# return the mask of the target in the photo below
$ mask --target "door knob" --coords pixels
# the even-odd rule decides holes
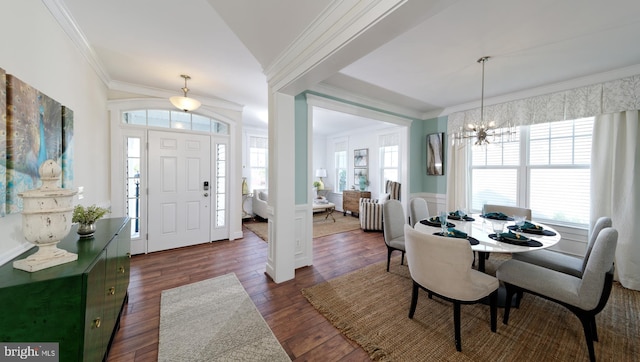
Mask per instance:
[[[208,197],[210,195],[208,193],[204,193],[204,197]]]

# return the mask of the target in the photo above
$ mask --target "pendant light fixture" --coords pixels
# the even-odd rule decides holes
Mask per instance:
[[[507,123],[506,127],[498,127],[494,121],[486,122],[484,118],[484,83],[485,63],[491,58],[488,56],[483,56],[476,61],[482,65],[482,76],[481,95],[480,118],[479,122],[469,123],[466,130],[461,127],[460,131],[453,134],[452,141],[460,141],[463,139],[476,139],[474,143],[475,146],[482,146],[490,144],[488,137],[492,136],[494,140],[499,137],[506,135],[510,137],[515,131],[510,123]],[[507,128],[500,131],[496,128]]]
[[[174,106],[186,112],[192,111],[200,107],[201,103],[198,100],[188,97],[187,94],[189,90],[187,86],[187,80],[192,78],[188,75],[184,75],[184,74],[180,77],[184,78],[185,84],[183,88],[181,88],[184,93],[184,96],[174,96],[169,99]]]

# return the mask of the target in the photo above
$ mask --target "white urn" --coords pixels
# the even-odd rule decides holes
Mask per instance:
[[[17,195],[23,198],[22,225],[23,234],[26,240],[38,246],[38,251],[24,259],[14,261],[13,268],[32,272],[77,260],[78,255],[56,247],[60,240],[67,236],[71,228],[73,211],[73,197],[77,192],[73,190],[64,189],[57,186],[62,171],[60,166],[53,160],[47,160],[38,168],[42,184],[40,188],[23,192]]]

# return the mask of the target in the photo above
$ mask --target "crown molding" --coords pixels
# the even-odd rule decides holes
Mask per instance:
[[[290,85],[342,48],[355,38],[406,2],[408,0],[373,0],[368,2],[333,1],[293,42],[273,63],[266,67],[264,71],[271,89],[278,92]]]
[[[70,38],[80,51],[83,56],[103,83],[108,86],[111,80],[110,76],[107,72],[83,33],[72,16],[63,0],[42,0],[43,3],[64,31]]]
[[[177,92],[146,86],[139,85],[118,81],[111,81],[108,85],[109,90],[115,91],[119,91],[136,94],[144,96],[163,98],[169,102],[168,98],[179,94]],[[241,112],[244,107],[244,105],[217,98],[205,97],[198,96],[191,93],[190,96],[193,98],[197,98],[203,105]]]
[[[376,110],[363,107],[364,106],[350,104],[316,95],[312,94],[306,94],[307,102],[310,106],[315,106],[335,111],[385,122],[402,126],[408,127],[412,124],[412,119],[386,113]]]
[[[367,97],[324,83],[320,83],[308,89],[311,91],[327,95],[342,100],[346,103],[355,103],[357,106],[383,110],[396,115],[410,119],[422,119],[422,113],[412,109],[398,106],[394,104],[383,102],[379,100]]]

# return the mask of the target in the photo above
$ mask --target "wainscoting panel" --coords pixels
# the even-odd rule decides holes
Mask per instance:
[[[295,216],[295,224],[294,228],[295,240],[295,269],[307,266],[312,265],[313,259],[312,250],[313,252],[313,244],[312,215],[311,206],[307,205],[296,205]]]
[[[431,216],[436,216],[439,211],[446,211],[446,194],[421,193],[414,193],[410,195],[410,199],[417,198],[423,198],[427,203],[429,214]],[[406,211],[408,216],[408,208]]]

